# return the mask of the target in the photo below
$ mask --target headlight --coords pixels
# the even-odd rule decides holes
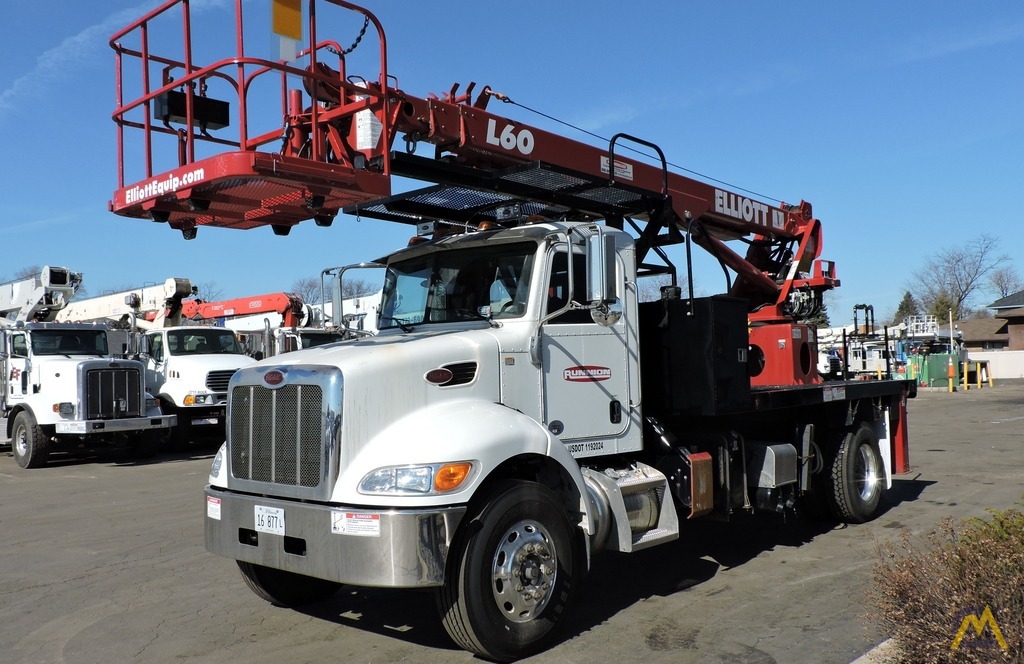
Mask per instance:
[[[471,474],[472,465],[469,461],[450,463],[409,466],[400,466],[379,468],[366,475],[359,484],[359,492],[367,494],[427,495],[450,492],[459,487]]]
[[[147,411],[153,409],[158,408],[160,404],[160,400],[157,398],[148,397],[146,400],[146,407]]]
[[[74,414],[74,404],[67,402],[60,402],[62,403],[53,404],[53,411],[63,416],[68,416]]]
[[[199,405],[209,403],[213,403],[213,395],[205,393],[190,393],[184,397],[183,401],[184,405]]]
[[[218,450],[212,463],[210,474],[211,477],[215,477],[219,476],[223,462],[225,449],[223,444]]]

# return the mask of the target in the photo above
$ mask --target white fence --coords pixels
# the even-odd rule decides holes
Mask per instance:
[[[1007,379],[1024,378],[1024,350],[1006,351],[977,351],[971,350],[969,354],[969,361],[988,361],[993,379]]]

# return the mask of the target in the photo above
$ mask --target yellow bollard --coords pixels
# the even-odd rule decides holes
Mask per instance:
[[[969,381],[968,377],[969,373],[969,362],[965,361],[962,368],[963,374],[963,389],[967,392],[969,389]]]

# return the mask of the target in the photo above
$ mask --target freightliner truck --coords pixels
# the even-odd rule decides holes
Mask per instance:
[[[220,61],[182,63],[128,46],[140,31],[181,26],[181,4],[171,0],[117,34],[111,42],[119,62],[138,59],[166,76],[134,99],[119,98],[114,118],[121,132],[140,129],[143,149],[155,148],[162,124],[180,136],[177,167],[144,180],[121,177],[109,207],[119,215],[163,222],[193,240],[201,226],[253,229],[268,225],[280,236],[305,218],[329,227],[339,211],[359,216],[365,233],[374,218],[409,224],[412,242],[376,261],[386,266],[377,335],[281,355],[238,370],[228,386],[227,439],[213,463],[205,493],[205,538],[208,551],[236,560],[248,587],[273,604],[293,606],[329,598],[342,584],[434,589],[441,621],[455,644],[490,659],[513,660],[551,645],[595,556],[604,550],[630,553],[677,540],[690,518],[727,519],[743,512],[790,512],[860,524],[875,517],[894,474],[909,470],[906,408],[914,383],[892,380],[823,383],[816,369],[815,329],[805,322],[820,309],[823,293],[838,284],[833,263],[821,260],[822,229],[809,204],[775,204],[670,172],[657,145],[619,134],[602,147],[586,144],[490,112],[488,102],[513,100],[488,88],[420,97],[404,92],[388,70],[383,31],[373,14],[340,0],[303,3],[313,29],[335,10],[356,11],[364,28],[346,51],[318,28],[302,46],[298,63],[271,63],[247,54],[241,35]],[[302,82],[278,100],[285,117],[258,128],[251,105],[261,78]],[[723,294],[694,299],[690,251],[695,244],[722,264]],[[433,183],[428,188],[392,196],[391,177],[399,175]],[[377,77],[351,76],[352,63],[366,55],[377,57]],[[160,122],[132,122],[132,115],[153,107]],[[650,280],[665,284],[654,298],[638,297]],[[678,276],[670,251],[685,257],[685,279]],[[229,146],[202,158],[192,145]]]

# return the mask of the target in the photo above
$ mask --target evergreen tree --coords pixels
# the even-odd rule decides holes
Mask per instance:
[[[803,322],[817,328],[826,328],[831,326],[828,313],[828,306],[826,302],[823,302],[820,311],[814,315],[804,320]]]
[[[944,291],[937,294],[928,310],[928,314],[933,315],[940,321],[944,321],[948,319],[950,310],[952,310],[952,316],[954,320],[959,320],[962,312],[954,297]]]
[[[920,315],[920,308],[916,300],[910,291],[906,291],[893,317],[893,324],[898,325],[904,322],[908,317]]]

